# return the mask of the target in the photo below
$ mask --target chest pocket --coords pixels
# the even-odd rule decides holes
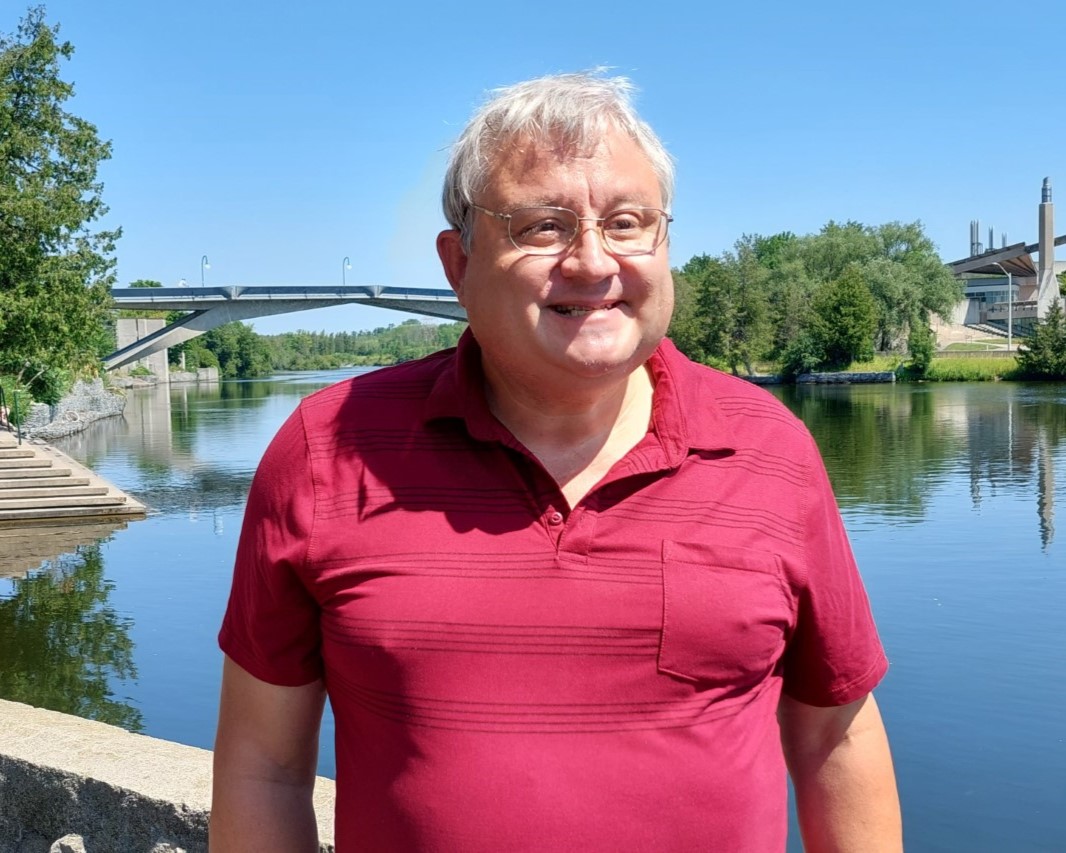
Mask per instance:
[[[772,672],[785,648],[786,639],[793,621],[793,601],[784,580],[780,558],[773,553],[692,543],[663,542],[663,608],[661,641],[658,662],[659,671],[688,680],[741,688],[754,686]]]

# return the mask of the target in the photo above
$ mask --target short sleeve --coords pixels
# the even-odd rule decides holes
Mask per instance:
[[[827,475],[816,445],[811,438],[808,453],[810,477],[804,521],[806,577],[799,594],[797,623],[784,657],[784,692],[794,699],[812,705],[824,707],[846,704],[867,695],[885,675],[888,663],[874,623],[869,603]]]
[[[283,686],[298,686],[321,678],[319,606],[305,583],[305,563],[314,521],[315,502],[314,487],[301,409],[297,408],[275,436],[260,462],[249,493],[235,563],[231,591],[218,642],[222,651],[259,680]]]

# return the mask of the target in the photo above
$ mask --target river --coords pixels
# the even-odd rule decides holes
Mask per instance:
[[[891,735],[910,851],[1066,851],[1066,429],[1066,384],[987,384],[783,388],[773,390],[807,423],[822,449],[893,666],[877,694]],[[359,370],[281,375],[265,380],[130,391],[125,416],[100,422],[56,445],[150,506],[150,515],[16,577],[0,581],[0,696],[103,720],[151,735],[203,747],[211,747],[221,663],[215,637],[225,604],[243,503],[256,464],[269,439],[303,395]],[[326,717],[319,772],[333,776],[332,721]]]

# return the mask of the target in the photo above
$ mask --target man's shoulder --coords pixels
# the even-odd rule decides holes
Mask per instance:
[[[804,424],[784,403],[768,390],[745,378],[726,373],[715,368],[694,362],[675,349],[667,363],[677,383],[685,411],[691,416],[698,416],[698,412],[714,407],[725,423],[729,432],[739,440],[749,437],[765,436],[769,433],[779,433],[804,441],[810,437]]]

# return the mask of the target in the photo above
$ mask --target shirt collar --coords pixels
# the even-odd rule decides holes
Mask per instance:
[[[651,433],[655,436],[660,447],[658,464],[670,468],[678,466],[691,450],[735,450],[735,443],[716,400],[716,371],[692,363],[667,339],[663,339],[647,363],[655,385]],[[429,394],[423,412],[424,422],[445,418],[463,419],[470,437],[482,441],[498,441],[513,447],[517,441],[489,410],[485,394],[480,348],[468,328],[460,338],[455,355],[448,368],[441,372]],[[651,451],[646,440],[637,447]]]

